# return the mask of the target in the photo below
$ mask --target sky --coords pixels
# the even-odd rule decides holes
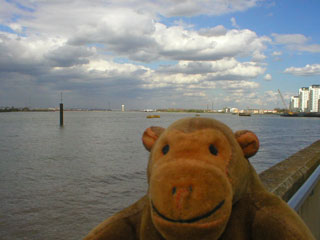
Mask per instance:
[[[320,0],[154,0],[68,0],[0,0],[0,107],[9,106],[39,108],[58,107],[62,92],[65,108],[105,108],[120,109],[123,103],[127,109],[150,109],[171,108],[202,109],[210,108],[219,109],[226,107],[271,109],[283,106],[277,90],[280,89],[288,104],[290,96],[297,95],[299,88],[320,83]]]

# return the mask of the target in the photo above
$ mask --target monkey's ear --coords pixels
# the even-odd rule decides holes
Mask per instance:
[[[165,129],[161,127],[153,126],[148,128],[144,131],[142,138],[142,141],[145,148],[150,152],[154,144],[158,138],[162,133]]]
[[[235,133],[235,137],[243,151],[245,157],[248,158],[253,156],[258,152],[259,148],[259,141],[257,136],[252,132],[248,130],[241,130],[236,132]]]

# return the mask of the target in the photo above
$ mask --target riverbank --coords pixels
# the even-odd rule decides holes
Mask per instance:
[[[290,200],[297,192],[315,171],[320,165],[320,139],[309,146],[292,155],[288,158],[266,170],[259,175],[262,181],[268,190],[274,193],[286,201]],[[320,195],[320,182],[319,180],[308,186],[309,189],[304,190],[305,196],[298,196],[301,201],[296,210],[313,233],[316,239],[320,239],[320,231],[319,227],[320,217],[320,207],[319,203]]]

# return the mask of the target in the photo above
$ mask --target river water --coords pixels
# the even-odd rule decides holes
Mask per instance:
[[[147,191],[146,170],[148,154],[141,143],[141,135],[147,126],[156,125],[166,127],[176,120],[185,117],[195,116],[194,114],[180,113],[160,113],[161,119],[146,119],[147,113],[131,112],[65,112],[65,124],[64,128],[59,127],[59,113],[54,112],[46,113],[0,113],[0,240],[40,239],[53,240],[57,239],[72,240],[82,239],[92,228],[109,216],[139,199]],[[248,129],[254,131],[260,139],[261,146],[258,154],[250,160],[259,173],[319,139],[320,127],[320,118],[285,118],[269,115],[264,116],[240,117],[236,115],[222,114],[201,114],[201,116],[215,118],[227,124],[233,130]]]

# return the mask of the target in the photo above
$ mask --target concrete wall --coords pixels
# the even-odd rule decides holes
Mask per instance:
[[[296,153],[287,159],[273,166],[260,174],[260,177],[268,190],[274,193],[287,202],[302,185],[319,165],[320,163],[320,140],[319,140],[308,147]],[[320,181],[318,183],[312,192],[298,211],[299,214],[313,233],[316,238],[320,240]]]

